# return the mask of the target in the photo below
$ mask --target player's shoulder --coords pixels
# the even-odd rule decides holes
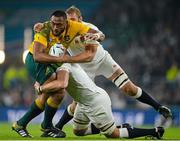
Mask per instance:
[[[51,28],[51,24],[50,21],[47,21],[43,23],[43,24],[45,28],[49,28],[50,29]]]
[[[78,25],[82,25],[82,23],[76,21],[70,20],[68,20],[68,24],[71,26],[76,25],[74,26]]]
[[[78,32],[83,29],[89,29],[89,26],[83,24],[83,23],[75,21],[69,20],[68,21],[69,30],[72,31],[73,30],[74,31],[78,31]]]

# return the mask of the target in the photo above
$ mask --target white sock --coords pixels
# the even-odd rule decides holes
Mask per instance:
[[[129,137],[129,134],[127,128],[119,128],[119,136],[120,138]]]

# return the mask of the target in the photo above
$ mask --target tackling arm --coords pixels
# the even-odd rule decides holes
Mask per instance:
[[[98,45],[92,44],[87,44],[85,47],[85,48],[84,52],[81,53],[77,55],[73,56],[69,56],[65,55],[63,59],[64,59],[64,62],[73,63],[81,63],[88,62],[92,61],[96,53]]]
[[[87,33],[87,34],[86,33],[85,35],[85,39],[90,40],[103,41],[105,39],[105,35],[100,31],[95,30],[91,28],[90,28]],[[92,34],[88,34],[88,33],[90,33]]]
[[[56,92],[63,89],[66,89],[68,85],[69,77],[69,71],[66,69],[61,69],[57,71],[57,79],[49,83],[41,85],[42,86],[36,87],[35,87],[37,91],[39,91],[41,93],[51,93]]]

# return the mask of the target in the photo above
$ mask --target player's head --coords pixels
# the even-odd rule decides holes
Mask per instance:
[[[68,18],[69,19],[74,21],[81,22],[82,21],[82,17],[81,12],[77,7],[73,6],[69,7],[66,11]]]
[[[55,36],[57,36],[61,34],[65,29],[67,24],[67,16],[65,12],[60,10],[58,10],[54,12],[51,14],[50,20],[52,28],[52,31]]]

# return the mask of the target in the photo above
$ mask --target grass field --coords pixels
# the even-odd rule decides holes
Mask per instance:
[[[28,130],[34,137],[32,138],[23,138],[21,137],[11,130],[11,124],[5,123],[0,123],[0,140],[120,140],[118,139],[107,139],[102,135],[96,135],[83,137],[79,137],[75,136],[72,132],[72,127],[70,126],[66,126],[64,130],[65,131],[67,135],[66,138],[61,139],[47,138],[41,138],[40,135],[41,134],[40,127],[39,125],[35,125],[33,124],[29,125]],[[166,140],[180,140],[180,128],[167,128],[163,139]],[[148,139],[142,138],[138,138],[135,140],[146,140]],[[124,140],[123,138],[122,140]],[[128,138],[127,140],[129,140]]]

